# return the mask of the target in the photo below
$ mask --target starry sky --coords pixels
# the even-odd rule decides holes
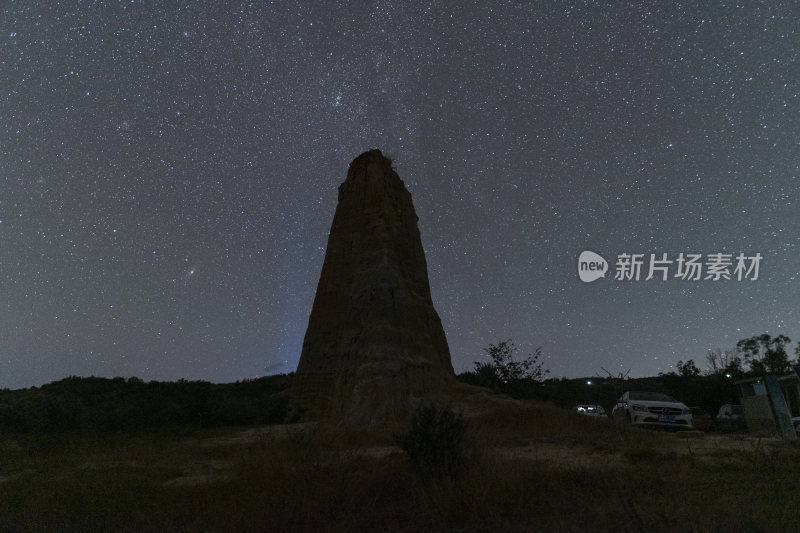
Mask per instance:
[[[226,382],[295,370],[318,281],[338,192],[352,158],[373,147],[390,156],[415,201],[435,306],[442,319],[456,372],[468,370],[491,342],[512,338],[523,355],[541,345],[551,376],[651,375],[672,370],[678,360],[694,359],[702,369],[707,349],[733,347],[737,340],[766,332],[800,341],[800,8],[795,1],[643,2],[515,2],[473,1],[276,2],[8,1],[0,6],[0,387],[26,388],[73,375]],[[677,275],[680,254],[731,256],[730,279],[683,279]],[[578,256],[589,249],[609,262],[606,277],[586,284],[578,276]],[[644,254],[641,279],[614,279],[620,254]],[[738,254],[762,256],[757,279],[736,277]],[[667,276],[646,280],[650,253],[669,260]]]

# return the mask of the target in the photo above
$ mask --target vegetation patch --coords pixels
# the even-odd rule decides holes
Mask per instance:
[[[453,451],[458,442],[472,443],[456,475],[420,475],[419,466],[407,452],[393,446],[394,437],[387,433],[308,424],[265,428],[199,429],[182,432],[147,432],[109,435],[29,434],[0,436],[0,531],[244,531],[283,530],[502,531],[800,531],[800,486],[800,447],[790,444],[723,437],[689,453],[686,442],[669,433],[638,430],[621,431],[610,424],[602,426],[550,406],[530,405],[460,422],[455,412],[440,408],[420,410],[417,430],[410,424],[404,437],[434,451],[424,453],[435,469],[450,464],[440,450]],[[694,460],[708,453],[713,462]],[[546,427],[567,429],[546,433]]]

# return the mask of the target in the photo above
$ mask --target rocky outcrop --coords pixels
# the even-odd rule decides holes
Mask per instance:
[[[290,416],[308,419],[335,418],[358,424],[380,424],[404,418],[416,399],[452,383],[454,374],[445,334],[432,302],[425,258],[410,193],[391,166],[391,161],[378,150],[372,150],[359,156],[351,163],[346,180],[339,188],[339,198],[330,233],[323,266],[291,393]]]

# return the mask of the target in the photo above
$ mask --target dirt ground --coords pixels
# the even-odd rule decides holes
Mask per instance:
[[[611,470],[633,466],[646,461],[692,460],[694,464],[717,465],[723,464],[742,465],[751,464],[759,458],[772,456],[795,444],[776,437],[755,437],[744,434],[722,434],[694,431],[672,432],[637,430],[628,429],[595,441],[543,438],[527,441],[484,443],[480,451],[495,459],[540,462],[559,469]],[[166,446],[173,450],[174,463],[183,473],[163,483],[167,487],[197,486],[230,479],[236,468],[240,450],[251,447],[294,446],[312,440],[318,443],[327,441],[319,438],[319,428],[313,423],[267,426],[242,429],[222,430],[210,435],[180,437],[172,439]],[[404,454],[398,446],[387,444],[392,439],[385,439],[378,445],[347,438],[336,441],[334,454],[337,459],[365,456],[380,458]],[[37,471],[37,465],[15,465],[7,461],[0,468],[0,484],[33,474]],[[74,465],[75,470],[88,470],[110,467],[104,461],[119,462],[119,457],[106,455]],[[14,455],[22,454],[21,446],[13,441],[4,441],[3,448]]]
[[[637,430],[647,437],[635,447],[628,443],[617,447],[607,442],[597,445],[573,444],[562,442],[532,441],[526,444],[493,446],[487,451],[491,456],[501,459],[543,462],[553,467],[569,469],[611,470],[633,466],[645,459],[684,460],[688,459],[705,464],[732,464],[778,451],[788,443],[778,437],[755,437],[744,434],[723,434],[694,431],[672,432]],[[187,445],[205,449],[223,449],[231,447],[256,445],[286,439],[299,439],[315,430],[314,424],[295,424],[244,429],[231,434],[187,441]],[[233,467],[234,461],[225,459],[197,460],[187,465],[183,476],[168,481],[165,486],[189,486],[227,479],[227,470]],[[390,446],[356,446],[344,452],[344,456],[364,455],[374,457],[385,457],[395,454],[404,454],[400,447]]]

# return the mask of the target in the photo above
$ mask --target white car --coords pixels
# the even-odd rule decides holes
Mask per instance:
[[[723,432],[746,431],[747,429],[744,412],[744,408],[742,405],[724,404],[721,407],[716,418],[716,425],[719,430]]]
[[[574,407],[574,411],[581,415],[596,418],[608,418],[608,417],[604,409],[601,405],[593,405],[581,404]]]
[[[633,425],[665,427],[690,430],[693,426],[691,409],[684,404],[665,394],[655,392],[635,391],[628,391],[621,396],[612,410],[611,417],[616,421]]]

